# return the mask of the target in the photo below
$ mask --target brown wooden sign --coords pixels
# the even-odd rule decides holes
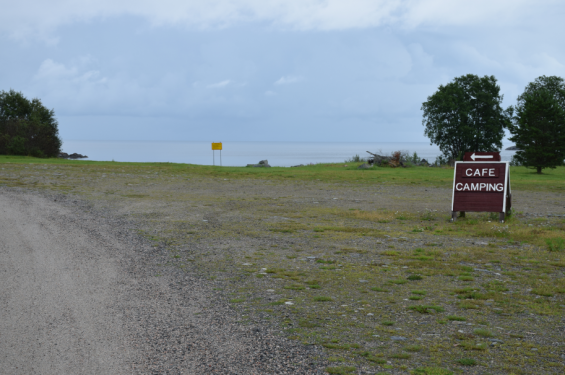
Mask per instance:
[[[458,210],[463,216],[465,212],[496,212],[500,213],[500,220],[504,222],[504,217],[511,207],[511,196],[509,174],[509,162],[458,162],[455,163],[452,203],[452,220],[455,220]]]
[[[496,152],[466,152],[463,157],[463,161],[470,161],[489,162],[493,161],[497,162],[502,160],[501,159],[500,153]]]

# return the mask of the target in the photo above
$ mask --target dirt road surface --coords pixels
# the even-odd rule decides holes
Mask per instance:
[[[231,374],[282,374],[321,373],[322,362],[314,363],[311,358],[318,354],[315,348],[308,348],[273,335],[262,328],[238,325],[228,308],[214,302],[214,292],[203,281],[189,272],[154,266],[166,258],[166,251],[151,247],[134,233],[129,223],[86,212],[87,208],[75,201],[56,196],[33,194],[16,190],[0,189],[0,374],[203,374],[208,373]]]

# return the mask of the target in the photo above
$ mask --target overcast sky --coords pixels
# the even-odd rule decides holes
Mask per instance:
[[[39,97],[48,108],[55,108],[62,140],[312,141],[413,142],[424,141],[420,104],[442,84],[467,73],[496,76],[507,105],[512,105],[527,83],[544,74],[565,77],[565,2],[561,0],[257,0],[49,0],[0,0],[0,90],[16,89],[29,97]]]

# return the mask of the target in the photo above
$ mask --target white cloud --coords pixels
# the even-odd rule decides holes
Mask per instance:
[[[226,80],[212,84],[205,86],[208,88],[213,88],[211,89],[220,88],[224,88],[229,85],[232,81],[228,79],[229,80]]]
[[[537,14],[544,14],[559,4],[559,0],[536,1],[532,0],[480,0],[468,1],[446,0],[224,0],[93,0],[79,1],[57,0],[46,1],[38,0],[21,0],[7,4],[7,0],[1,0],[0,29],[18,38],[25,38],[31,35],[45,39],[56,40],[48,34],[62,25],[88,21],[97,18],[106,18],[126,15],[145,18],[154,25],[182,25],[191,27],[208,28],[226,27],[240,22],[268,22],[277,27],[304,30],[330,30],[375,27],[385,24],[411,28],[423,25],[433,27],[448,25],[468,25],[481,24],[502,26],[510,23],[519,24]]]
[[[80,65],[84,65],[88,64],[89,58],[81,58],[78,63],[71,64],[71,66],[67,66],[56,62],[51,59],[47,59],[43,61],[34,77],[34,81],[47,82],[59,82],[64,81],[68,84],[79,85],[94,85],[106,83],[107,79],[101,76],[100,72],[93,70],[89,70],[81,72]]]
[[[276,85],[285,85],[295,83],[301,81],[302,79],[301,77],[293,76],[283,76],[275,82],[273,83]]]

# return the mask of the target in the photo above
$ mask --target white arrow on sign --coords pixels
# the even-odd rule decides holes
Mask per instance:
[[[475,155],[475,153],[474,152],[471,156],[471,158],[474,162],[477,157],[477,159],[481,158],[486,159],[493,158],[493,155]]]

